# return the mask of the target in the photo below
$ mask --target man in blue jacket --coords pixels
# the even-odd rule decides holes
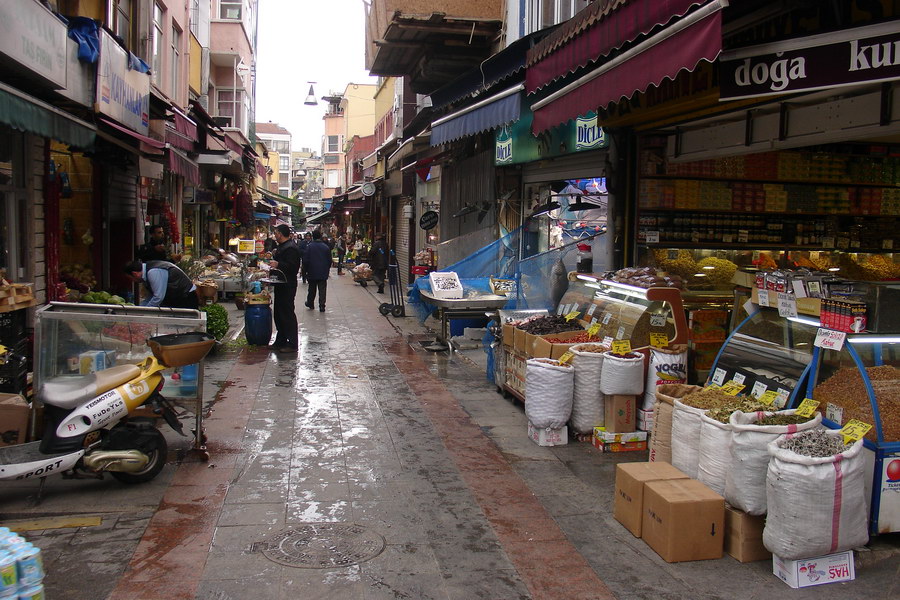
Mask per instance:
[[[312,240],[305,249],[303,257],[303,270],[308,283],[308,289],[307,300],[305,304],[308,309],[314,309],[317,292],[319,297],[319,308],[320,312],[325,312],[327,282],[332,264],[331,248],[322,240],[322,232],[318,229],[312,232]]]

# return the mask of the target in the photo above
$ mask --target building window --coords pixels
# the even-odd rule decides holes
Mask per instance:
[[[163,43],[163,9],[158,3],[154,3],[153,8],[153,18],[151,48],[152,49],[151,56],[152,82],[158,86],[160,85],[161,78]]]
[[[281,172],[287,172],[290,168],[290,157],[282,154],[279,158],[279,167]]]
[[[326,180],[325,187],[330,188],[336,188],[340,186],[340,178],[341,172],[337,170],[330,170],[325,172]]]
[[[228,126],[236,128],[242,128],[242,118],[243,90],[225,89],[217,89],[217,116],[231,117],[231,122]]]
[[[238,20],[242,20],[242,8],[243,0],[220,0],[219,5],[219,19]]]
[[[199,37],[200,6],[200,0],[191,0],[190,11],[190,30],[194,35],[195,37]]]
[[[173,98],[177,98],[179,94],[180,90],[181,54],[181,43],[182,35],[177,26],[173,25],[171,39],[171,88],[170,93]]]
[[[127,47],[131,49],[131,22],[132,0],[112,0],[108,6],[107,20],[110,28],[114,34],[122,39]]]
[[[336,135],[329,135],[327,139],[327,152],[340,152],[340,136]]]

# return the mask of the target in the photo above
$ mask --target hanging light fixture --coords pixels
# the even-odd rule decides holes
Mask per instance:
[[[308,82],[310,85],[309,89],[308,94],[304,102],[304,105],[313,106],[319,105],[315,95],[313,85],[316,82]]]

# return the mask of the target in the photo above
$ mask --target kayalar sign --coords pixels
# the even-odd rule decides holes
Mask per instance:
[[[730,100],[894,80],[900,79],[900,21],[891,22],[738,49],[722,53],[720,64],[720,99]]]

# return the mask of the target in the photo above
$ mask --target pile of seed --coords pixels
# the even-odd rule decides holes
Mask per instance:
[[[762,426],[782,426],[794,424],[799,424],[806,423],[812,419],[809,417],[804,417],[793,414],[777,413],[775,414],[769,415],[758,421],[754,424]]]
[[[848,450],[851,446],[843,443],[841,436],[829,435],[824,429],[815,429],[802,432],[779,443],[779,447],[793,452],[800,455],[816,458],[823,458],[833,456]]]
[[[820,404],[820,409],[824,413],[828,403],[843,408],[843,424],[853,418],[874,426],[864,437],[872,442],[877,440],[874,417],[868,397],[859,371],[854,367],[839,369],[833,376],[816,386],[813,396]],[[890,365],[868,367],[866,371],[875,391],[885,441],[900,441],[900,370]]]
[[[695,408],[704,409],[710,409],[720,407],[733,402],[736,397],[724,393],[721,388],[713,387],[706,387],[698,391],[686,395],[679,400],[684,404]]]
[[[571,349],[580,352],[602,353],[608,351],[609,347],[605,345],[599,344],[580,344],[576,347],[574,347]]]
[[[724,423],[728,423],[732,413],[736,411],[751,413],[765,410],[770,408],[751,397],[745,396],[726,396],[721,405],[710,408],[705,415],[714,420]]]

